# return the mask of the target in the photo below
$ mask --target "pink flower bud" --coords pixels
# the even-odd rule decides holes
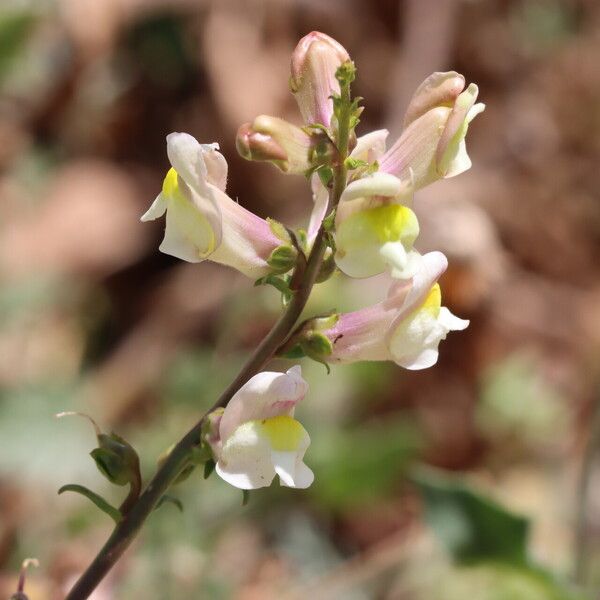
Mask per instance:
[[[292,54],[290,87],[296,98],[301,113],[306,123],[311,124],[319,123],[329,128],[333,112],[332,94],[339,94],[340,88],[335,76],[336,71],[339,66],[350,59],[349,54],[338,42],[324,33],[313,31],[301,39]]]
[[[310,168],[317,153],[324,155],[328,150],[328,143],[325,135],[319,132],[315,132],[310,135],[300,128],[282,119],[265,115],[261,115],[255,119],[253,123],[243,124],[238,131],[236,142],[237,149],[241,156],[248,160],[267,161],[271,162],[286,173],[301,174],[305,172]]]

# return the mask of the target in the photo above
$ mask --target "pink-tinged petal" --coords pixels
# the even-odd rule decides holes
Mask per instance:
[[[314,203],[310,218],[307,235],[309,244],[312,244],[322,222],[326,215],[329,201],[329,192],[322,183],[317,173],[311,176],[311,185]]]
[[[450,72],[435,72],[425,79],[417,89],[412,98],[405,114],[404,123],[405,127],[424,114],[429,110],[438,106],[453,104],[455,100],[464,88],[465,82],[465,78],[456,72],[452,71]]]
[[[472,83],[468,87],[465,91],[458,96],[446,123],[437,148],[435,158],[438,165],[438,170],[442,176],[445,175],[448,169],[447,165],[450,161],[445,156],[448,151],[452,141],[457,136],[464,138],[464,133],[461,137],[460,133],[467,121],[467,116],[475,104],[478,94],[478,86]]]
[[[223,155],[219,152],[219,143],[213,143],[209,144],[201,144],[201,151],[206,169],[206,181],[224,192],[226,188],[228,172],[228,167],[227,162]]]
[[[300,367],[296,366],[284,373],[274,372],[261,372],[250,379],[234,396],[227,406],[221,419],[220,428],[220,438],[224,444],[238,426],[248,421],[264,419],[280,415],[292,415],[296,404],[305,396],[308,390],[308,385],[301,375]]]
[[[212,261],[232,267],[250,277],[256,279],[268,273],[270,269],[266,261],[274,249],[282,243],[273,233],[267,221],[247,210],[217,188],[212,188],[212,194],[218,203],[222,217],[222,233],[220,243],[209,257]]]
[[[382,157],[380,161],[380,171],[392,174],[402,179],[412,178],[415,190],[422,188],[440,177],[436,170],[435,159],[436,150],[444,127],[451,111],[449,107],[435,107],[411,123],[402,133],[400,137],[396,142]]]

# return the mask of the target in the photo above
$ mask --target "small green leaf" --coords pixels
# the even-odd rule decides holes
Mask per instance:
[[[61,487],[58,491],[59,495],[67,491],[75,492],[84,496],[92,502],[103,512],[112,518],[117,523],[119,523],[122,517],[120,511],[114,507],[98,494],[81,485],[75,484],[68,484]]]
[[[158,502],[154,510],[157,510],[166,503],[172,504],[182,513],[184,512],[184,508],[182,503],[179,499],[169,495],[163,495]]]
[[[509,511],[491,499],[480,494],[458,479],[450,477],[434,469],[421,469],[412,478],[423,495],[426,519],[434,531],[439,537],[455,560],[462,562],[472,562],[486,560],[493,560],[515,565],[527,565],[527,541],[530,522],[525,518]]]
[[[208,479],[208,477],[212,474],[215,469],[216,465],[215,461],[212,459],[208,459],[210,460],[207,460],[204,466],[204,471],[203,475],[204,479]]]

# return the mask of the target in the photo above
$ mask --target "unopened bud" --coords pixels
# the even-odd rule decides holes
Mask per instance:
[[[274,273],[281,274],[285,273],[292,269],[296,264],[298,253],[294,247],[289,245],[282,245],[273,250],[273,251],[267,260],[267,264],[272,268]]]
[[[323,154],[324,135],[317,132],[309,134],[302,129],[282,119],[265,115],[261,115],[255,119],[253,123],[243,124],[238,131],[236,142],[237,149],[241,156],[248,160],[265,161],[271,162],[284,172],[298,174],[305,173],[312,165],[316,153]]]
[[[103,433],[95,421],[87,414],[75,412],[64,412],[56,415],[57,419],[66,416],[80,416],[89,420],[94,428],[99,446],[91,451],[90,454],[99,470],[111,483],[121,486],[128,484],[138,486],[141,481],[139,458],[137,452],[126,440],[114,433],[108,434]]]
[[[340,93],[340,87],[336,77],[336,70],[344,63],[350,60],[348,53],[337,41],[323,33],[313,31],[300,40],[293,53],[291,63],[291,70],[290,87],[296,98],[301,113],[307,125],[319,123],[329,128],[333,112],[333,104],[330,96]]]

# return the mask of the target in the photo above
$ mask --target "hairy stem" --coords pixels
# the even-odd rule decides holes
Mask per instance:
[[[127,508],[122,520],[117,524],[108,540],[64,600],[86,600],[127,549],[155,507],[188,462],[193,449],[200,443],[203,422],[208,414],[217,408],[226,406],[235,393],[254,375],[264,367],[292,332],[307,302],[320,269],[327,246],[325,232],[322,225],[316,237],[300,282],[285,311],[242,368],[237,376],[222,394],[215,403],[175,446],[165,461],[143,491]],[[333,184],[330,194],[330,209],[336,206],[346,185],[347,169],[345,162],[348,155],[348,144],[350,132],[350,110],[349,105],[339,119],[338,142],[338,159],[335,164]],[[342,91],[349,97],[349,87]]]

